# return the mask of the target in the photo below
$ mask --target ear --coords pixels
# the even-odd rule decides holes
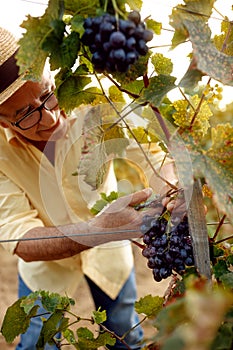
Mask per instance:
[[[9,125],[5,122],[0,120],[0,126],[4,128],[9,128]]]

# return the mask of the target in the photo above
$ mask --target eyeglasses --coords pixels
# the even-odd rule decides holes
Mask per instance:
[[[12,122],[11,124],[21,129],[22,130],[26,130],[31,128],[40,122],[40,121],[42,117],[42,109],[47,109],[45,110],[50,111],[52,110],[58,106],[58,102],[56,97],[52,91],[43,102],[40,106],[27,113],[21,118],[15,122]]]

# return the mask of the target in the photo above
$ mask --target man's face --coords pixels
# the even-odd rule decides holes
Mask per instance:
[[[66,135],[68,125],[65,113],[59,109],[55,96],[53,95],[48,99],[43,108],[41,108],[34,113],[33,110],[41,106],[42,103],[48,98],[50,93],[54,90],[54,86],[48,74],[43,76],[41,83],[39,83],[28,81],[6,101],[0,106],[0,125],[11,129],[20,134],[29,140],[38,141],[55,141]],[[25,126],[29,125],[34,119],[37,123],[28,129],[24,130]],[[14,123],[23,119],[19,124],[14,125]],[[23,117],[29,114],[26,118]],[[18,126],[24,127],[22,129]]]

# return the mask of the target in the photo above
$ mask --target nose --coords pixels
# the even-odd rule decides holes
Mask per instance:
[[[41,111],[42,116],[40,121],[39,123],[42,128],[49,128],[53,127],[56,123],[58,119],[58,112],[57,108],[56,110],[54,109],[49,111],[43,108]]]

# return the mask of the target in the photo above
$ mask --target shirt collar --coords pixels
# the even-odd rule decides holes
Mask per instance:
[[[8,143],[15,146],[19,146],[23,143],[21,142],[29,144],[29,142],[22,136],[11,129],[9,128],[4,128],[4,130],[6,137]]]

